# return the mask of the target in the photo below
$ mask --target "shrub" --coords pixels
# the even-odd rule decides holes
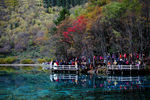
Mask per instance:
[[[39,59],[41,58],[37,59],[38,63],[48,62],[45,60],[47,59]]]
[[[5,58],[0,58],[0,64],[5,64]]]
[[[8,57],[6,58],[0,58],[0,64],[10,64],[14,63],[17,59],[14,57]]]
[[[14,57],[7,57],[6,59],[5,57],[5,62],[6,64],[10,64],[14,63],[17,59]]]
[[[22,62],[20,63],[25,64],[34,64],[34,61],[30,59],[25,59],[20,61]]]
[[[45,57],[44,59],[48,62],[52,61],[51,60],[51,58]]]

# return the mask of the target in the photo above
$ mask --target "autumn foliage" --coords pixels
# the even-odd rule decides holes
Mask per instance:
[[[72,23],[72,27],[68,27],[66,32],[65,30],[63,33],[64,38],[68,41],[71,41],[73,37],[73,34],[81,34],[85,31],[86,27],[86,23],[87,25],[86,21],[87,21],[85,17],[84,16],[80,16],[76,19],[78,20],[76,20]]]
[[[142,54],[142,52],[146,55],[150,55],[150,45],[149,22],[149,0],[42,0],[44,4],[42,4],[41,0],[26,0],[26,4],[23,0],[18,1],[18,0],[2,0],[0,23],[0,57],[6,57],[10,55],[17,56],[22,59],[27,58],[35,58],[39,57],[42,58],[46,57],[59,58],[64,58],[81,56],[92,57],[98,55],[104,55],[107,53],[112,53],[119,52],[129,54],[133,52],[138,52]],[[11,2],[4,2],[9,1]]]

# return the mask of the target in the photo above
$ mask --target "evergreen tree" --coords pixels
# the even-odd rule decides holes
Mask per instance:
[[[53,22],[57,25],[59,25],[61,22],[62,21],[67,17],[65,16],[69,16],[70,15],[69,10],[68,10],[65,8],[64,8],[60,11],[59,16],[60,17],[56,18],[58,19]]]
[[[71,4],[74,8],[75,4],[74,0],[71,0]]]
[[[66,8],[69,9],[70,7],[70,0],[66,0]]]
[[[51,0],[43,0],[44,7],[47,8],[51,6]]]
[[[74,7],[74,6],[83,4],[88,1],[86,0],[43,0],[44,6],[44,7],[48,7],[47,8],[51,6],[61,6],[68,9],[72,6]]]
[[[61,0],[56,0],[57,6],[61,6]]]
[[[51,0],[52,4],[52,6],[55,6],[56,2],[56,0]]]
[[[62,7],[64,7],[65,9],[66,5],[66,0],[63,0],[62,3]]]

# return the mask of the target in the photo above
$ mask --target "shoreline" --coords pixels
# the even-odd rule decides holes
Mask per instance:
[[[0,64],[0,66],[34,66],[32,67],[39,66],[46,66],[48,65],[36,64]]]

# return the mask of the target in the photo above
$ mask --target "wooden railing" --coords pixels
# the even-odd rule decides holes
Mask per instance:
[[[108,65],[107,68],[109,70],[139,70],[144,68],[142,66],[130,65]]]
[[[51,65],[47,66],[43,66],[43,70],[51,69],[54,70],[67,70],[65,71],[69,70],[67,71],[71,70],[70,71],[78,70],[78,69],[77,65],[59,65],[57,66]]]
[[[57,66],[52,66],[52,69],[55,70],[78,70],[78,69],[77,65],[59,65]]]
[[[78,75],[72,74],[59,74],[61,75],[57,74],[53,74],[55,75],[50,75],[50,80],[62,79],[63,81],[63,79],[66,80],[70,80],[75,79],[73,80],[78,80]]]
[[[60,65],[56,66],[48,64],[47,65],[43,64],[0,64],[0,66],[20,66],[18,67],[23,66],[30,66],[37,67],[41,66],[43,70],[49,70],[47,69],[56,70],[71,70],[69,71],[73,70],[71,71],[78,70],[78,66],[76,65]]]
[[[120,77],[110,76],[106,78],[108,79],[106,80],[111,81],[140,81],[140,79],[144,80],[146,78],[142,77],[130,77],[132,76],[128,77]]]

